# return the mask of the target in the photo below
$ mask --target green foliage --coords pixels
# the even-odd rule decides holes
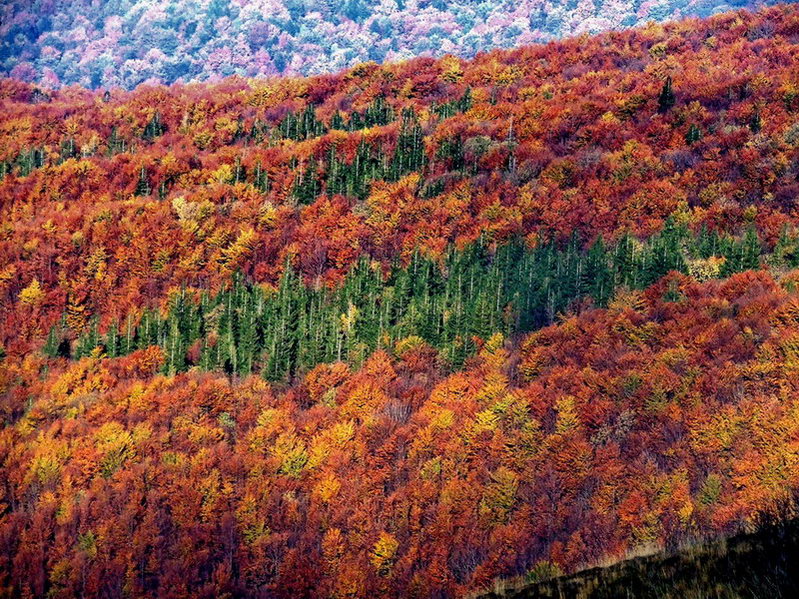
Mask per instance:
[[[412,108],[408,108],[403,111],[400,131],[387,176],[388,180],[395,181],[412,172],[421,171],[426,162],[424,136],[421,125],[418,123],[415,112]]]
[[[431,111],[443,120],[451,117],[457,114],[466,112],[472,107],[472,91],[470,87],[467,87],[462,96],[455,100],[439,104],[435,103],[431,106]]]
[[[692,123],[689,127],[685,137],[686,143],[690,145],[697,142],[701,140],[702,136],[702,131],[697,125]]]
[[[88,356],[99,344],[109,356],[124,355],[135,349],[158,345],[165,351],[164,373],[173,374],[194,366],[243,376],[257,371],[270,380],[291,380],[319,363],[343,360],[358,363],[366,353],[410,336],[417,336],[436,348],[451,365],[458,368],[477,349],[476,341],[500,332],[506,335],[533,330],[553,322],[559,314],[568,311],[580,298],[590,298],[596,306],[606,306],[619,285],[641,290],[671,271],[687,273],[687,258],[717,256],[724,258],[721,276],[759,267],[761,245],[753,228],[738,240],[702,230],[697,236],[670,220],[659,234],[643,243],[627,235],[609,248],[599,236],[585,251],[576,236],[565,246],[545,242],[532,249],[517,240],[498,247],[479,241],[462,251],[450,250],[441,262],[416,254],[405,267],[398,265],[386,276],[365,257],[353,266],[340,287],[314,289],[307,286],[299,273],[288,263],[275,290],[267,291],[236,276],[229,287],[214,295],[203,293],[199,299],[182,291],[173,296],[166,315],[146,308],[136,324],[129,315],[121,325],[114,322],[102,337],[95,319],[75,345],[74,357]],[[63,355],[63,324],[58,324],[50,331],[43,352],[49,356]],[[199,342],[201,350],[196,363],[188,361],[188,348]],[[669,301],[681,301],[679,290],[672,285],[665,292]]]
[[[142,134],[143,140],[152,141],[166,132],[166,128],[162,122],[160,113],[156,111],[153,115],[151,119],[147,124]]]
[[[664,113],[671,109],[676,104],[676,97],[672,87],[672,79],[669,75],[666,80],[658,97],[658,107],[660,112]]]
[[[309,139],[320,136],[327,132],[326,126],[316,118],[316,114],[314,106],[309,104],[302,113],[298,116],[293,113],[289,113],[282,121],[278,127],[281,137],[299,141]]]
[[[709,506],[713,505],[720,497],[722,489],[722,483],[721,479],[717,474],[711,473],[707,477],[699,493],[698,500],[702,505]]]

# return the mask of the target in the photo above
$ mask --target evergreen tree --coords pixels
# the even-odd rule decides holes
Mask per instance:
[[[762,253],[762,248],[756,231],[754,227],[750,227],[746,233],[743,242],[743,246],[741,270],[755,270],[760,268],[760,257]]]
[[[163,134],[166,129],[162,122],[160,113],[157,110],[146,125],[142,134],[143,139],[147,141],[152,141]]]
[[[725,256],[722,276],[759,266],[762,248],[754,227],[741,238],[723,237],[704,229],[691,238],[686,228],[668,219],[662,231],[643,243],[626,234],[610,249],[599,236],[586,250],[575,234],[565,248],[553,242],[540,242],[532,249],[522,241],[512,241],[497,247],[481,239],[462,250],[449,249],[441,263],[415,253],[406,266],[395,265],[386,279],[366,255],[355,263],[336,289],[308,286],[288,263],[276,291],[268,293],[236,274],[230,286],[214,294],[205,291],[198,300],[183,290],[172,297],[165,317],[156,309],[143,309],[138,325],[129,313],[121,328],[114,322],[102,339],[107,354],[112,357],[157,344],[165,355],[164,373],[174,374],[188,367],[188,348],[199,341],[199,368],[244,376],[259,369],[270,380],[289,381],[323,361],[348,360],[356,364],[369,352],[409,336],[419,336],[441,351],[442,356],[457,367],[476,350],[475,339],[487,339],[497,331],[508,335],[546,325],[577,300],[590,295],[598,306],[606,305],[618,285],[642,289],[672,270],[686,272],[686,257]],[[42,349],[47,356],[70,355],[62,323],[51,329]],[[95,318],[75,346],[75,358],[89,355],[101,342]],[[786,248],[796,244],[785,232],[779,244]],[[677,289],[669,298],[681,299]],[[787,248],[778,255],[790,255]]]
[[[140,196],[148,196],[151,194],[152,190],[149,183],[149,179],[146,168],[143,165],[140,170],[140,176],[136,188],[135,195]]]
[[[346,130],[346,124],[343,117],[339,111],[337,110],[331,119],[330,128],[332,130]]]
[[[118,324],[115,320],[109,327],[104,340],[105,352],[111,358],[119,356],[121,353],[121,345]]]
[[[662,88],[658,98],[659,111],[662,113],[666,112],[674,106],[676,102],[676,97],[672,87],[672,80],[671,76],[668,76]]]
[[[697,125],[692,123],[689,127],[685,137],[686,143],[690,145],[697,142],[701,140],[702,136],[702,133],[700,129]]]
[[[389,180],[396,181],[408,173],[421,171],[425,163],[425,157],[423,135],[422,129],[416,118],[415,112],[412,108],[408,108],[403,111],[401,127],[388,175]]]
[[[749,126],[751,131],[756,134],[760,132],[762,128],[762,119],[761,114],[759,109],[755,109],[750,119]]]
[[[294,187],[292,191],[293,197],[301,204],[309,204],[313,203],[321,191],[318,179],[318,170],[316,158],[312,157],[308,161],[305,170],[300,173],[295,181]]]
[[[600,234],[591,246],[586,257],[585,276],[587,280],[585,285],[588,295],[590,295],[598,306],[605,306],[612,295],[614,289],[613,282],[613,275],[609,267],[609,262],[604,242]]]
[[[472,91],[471,87],[467,87],[463,95],[459,101],[458,110],[463,113],[471,109],[472,105]]]
[[[384,126],[394,121],[394,112],[392,108],[388,103],[383,95],[379,95],[372,102],[365,112],[363,120],[363,127]]]
[[[66,356],[61,353],[62,347],[64,331],[64,319],[62,318],[50,328],[45,344],[42,350],[45,356],[52,358],[63,356],[64,357],[68,357],[68,351]]]

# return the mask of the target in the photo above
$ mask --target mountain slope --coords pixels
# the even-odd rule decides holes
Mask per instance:
[[[799,236],[795,227],[799,164],[799,8],[782,6],[480,55],[472,60],[423,58],[392,65],[364,64],[336,75],[137,88],[133,91],[49,90],[7,78],[0,85],[0,597],[459,597],[488,590],[496,578],[574,571],[634,554],[745,531],[765,515],[780,515],[799,485],[799,290]]]
[[[554,241],[563,252],[570,239],[583,257],[598,235],[627,257],[615,261],[612,284],[644,284],[672,268],[706,277],[757,266],[759,251],[774,252],[775,265],[794,266],[798,259],[793,231],[799,149],[797,61],[799,16],[794,8],[784,7],[751,15],[744,13],[485,55],[471,62],[422,59],[389,67],[365,66],[336,76],[142,89],[114,95],[71,90],[49,95],[25,84],[4,80],[0,160],[3,229],[0,338],[9,352],[24,352],[40,345],[59,316],[69,313],[72,336],[99,318],[101,331],[146,307],[165,307],[175,289],[216,292],[237,271],[268,289],[278,286],[288,261],[306,283],[314,287],[336,285],[362,256],[386,273],[394,264],[407,264],[415,252],[439,262],[453,245],[462,248],[481,239],[485,246],[523,237],[530,248]],[[648,258],[639,241],[659,231],[667,220],[689,233],[670,236],[670,249]],[[549,322],[570,300],[585,293],[581,277],[573,275],[575,290],[545,309]],[[670,85],[674,106],[660,98]],[[22,302],[24,289],[36,293]]]

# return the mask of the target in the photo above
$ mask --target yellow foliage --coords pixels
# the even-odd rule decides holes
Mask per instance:
[[[711,279],[718,278],[723,266],[726,261],[725,257],[712,256],[705,259],[696,259],[688,261],[688,269],[690,276],[700,282],[706,281]]]
[[[338,493],[341,487],[341,483],[335,475],[331,473],[324,476],[317,484],[314,490],[315,493],[323,503],[329,503]]]
[[[232,166],[228,164],[223,164],[209,175],[207,181],[209,183],[230,183],[234,180],[234,175]]]
[[[557,434],[565,434],[577,429],[580,423],[575,407],[574,400],[572,397],[563,397],[556,402],[556,409],[557,413],[555,429]]]
[[[441,456],[437,456],[425,462],[420,469],[420,477],[425,480],[430,480],[439,475],[442,469]]]
[[[424,345],[425,341],[420,337],[415,335],[406,337],[397,341],[395,345],[395,353],[398,357],[402,357],[407,352],[418,348]]]
[[[399,544],[396,538],[390,533],[383,531],[380,535],[374,546],[371,556],[371,562],[379,574],[383,576],[389,575],[395,559]]]
[[[38,279],[34,279],[29,285],[20,292],[19,299],[23,304],[35,307],[41,304],[44,299],[45,294]]]
[[[475,437],[485,432],[490,432],[497,429],[499,422],[499,417],[492,409],[486,409],[476,414],[474,420],[464,436],[464,442],[471,443]]]
[[[215,136],[210,131],[204,130],[194,134],[193,141],[196,146],[201,149],[205,149],[211,143]]]
[[[221,261],[225,264],[228,269],[235,269],[241,259],[252,252],[257,236],[255,230],[251,227],[244,228],[235,241],[228,247],[222,250],[222,256]]]
[[[440,60],[440,65],[442,69],[442,79],[448,82],[454,83],[460,80],[463,76],[463,71],[459,59],[450,55],[448,55]]]
[[[85,269],[86,274],[94,277],[95,280],[100,281],[105,277],[108,255],[104,247],[100,246],[90,256],[87,262]]]
[[[98,368],[97,359],[86,358],[70,366],[52,385],[51,392],[57,401],[65,402],[74,397],[105,391],[108,387],[108,382]]]
[[[429,425],[431,429],[438,429],[442,430],[451,427],[454,421],[454,412],[449,409],[441,409],[434,412],[430,419]]]
[[[67,460],[69,453],[66,443],[58,443],[54,440],[41,438],[28,472],[25,478],[25,483],[30,484],[36,482],[43,485],[50,483],[58,479],[62,466]]]
[[[330,444],[336,447],[341,447],[354,438],[355,434],[355,423],[351,420],[340,422],[333,426],[330,432]]]
[[[515,504],[519,481],[517,474],[501,465],[491,476],[491,481],[484,492],[479,509],[481,514],[492,522],[497,524],[506,522],[512,509]]]
[[[228,116],[225,115],[220,117],[215,121],[214,126],[215,130],[226,133],[230,135],[234,135],[239,129],[238,121]]]
[[[358,314],[358,308],[351,302],[350,302],[346,313],[342,313],[340,316],[341,329],[345,334],[349,335],[354,329]]]
[[[628,309],[638,312],[644,311],[647,307],[647,301],[642,291],[636,290],[632,290],[620,287],[616,292],[613,298],[608,304],[608,308],[613,311],[621,311]]]
[[[278,436],[272,451],[273,455],[280,460],[279,473],[292,477],[299,477],[308,462],[308,455],[306,451],[304,443],[293,432],[287,432]]]
[[[649,50],[650,56],[654,59],[661,59],[666,55],[667,51],[667,46],[665,42],[660,42],[653,45]]]
[[[17,271],[17,266],[14,264],[10,264],[0,269],[0,284],[5,284],[13,279]]]
[[[188,201],[182,196],[172,199],[172,205],[178,217],[179,223],[183,229],[191,232],[195,232],[206,218],[212,213],[214,206],[210,201],[206,200],[199,202]]]
[[[276,207],[271,201],[267,200],[261,205],[259,212],[259,223],[267,228],[271,228],[276,224],[278,212]]]
[[[480,403],[489,403],[505,395],[507,391],[508,381],[507,377],[503,374],[493,372],[485,375],[485,382],[483,386],[480,390],[477,398]]]
[[[487,340],[481,351],[480,355],[489,366],[496,369],[500,368],[504,363],[507,358],[507,352],[504,348],[504,336],[500,333],[495,333]]]
[[[102,456],[100,463],[101,474],[105,477],[110,476],[135,454],[132,435],[119,422],[111,421],[102,426],[95,435],[95,439],[98,451]]]

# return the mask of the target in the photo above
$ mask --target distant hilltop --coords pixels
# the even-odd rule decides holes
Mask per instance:
[[[396,61],[418,56],[441,56],[447,53],[468,58],[480,51],[537,43],[570,36],[694,16],[705,16],[733,8],[769,5],[775,2],[700,0],[630,0],[614,2],[527,0],[489,0],[478,2],[463,0],[343,0],[212,0],[198,3],[187,0],[98,2],[87,0],[9,0],[0,7],[0,74],[51,88],[74,84],[92,88],[122,87],[130,89],[144,82],[161,83],[200,81],[237,74],[242,76],[305,75],[339,71],[365,61]]]

